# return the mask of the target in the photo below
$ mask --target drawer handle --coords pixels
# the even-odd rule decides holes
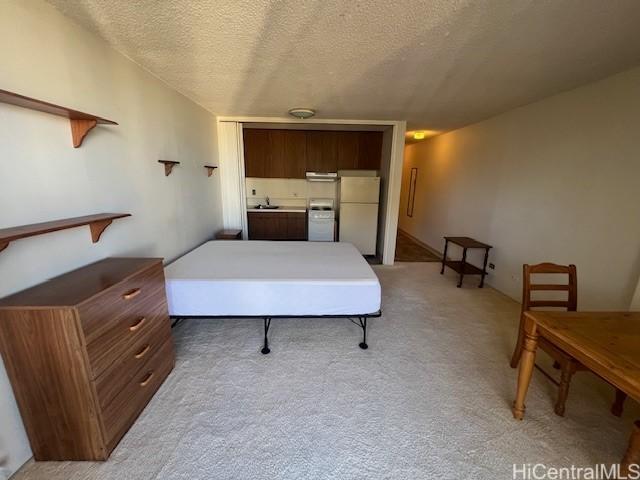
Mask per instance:
[[[141,387],[145,387],[150,381],[154,375],[154,373],[153,372],[149,372],[145,378],[140,384]]]
[[[150,349],[150,345],[148,343],[140,352],[135,355],[135,359],[139,359],[143,357],[147,354]]]
[[[130,300],[134,298],[140,294],[141,293],[141,289],[139,287],[128,292],[123,295],[123,299],[128,300]]]
[[[141,317],[137,322],[137,323],[129,327],[130,332],[134,332],[140,329],[146,321],[146,317]]]

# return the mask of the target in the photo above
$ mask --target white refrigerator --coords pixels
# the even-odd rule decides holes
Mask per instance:
[[[378,214],[380,191],[380,178],[376,176],[344,176],[339,179],[339,241],[352,243],[364,255],[376,255],[378,221]]]

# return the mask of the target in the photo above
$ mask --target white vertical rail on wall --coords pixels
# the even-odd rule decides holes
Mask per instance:
[[[640,311],[640,281],[639,281],[629,309],[631,311]]]
[[[224,228],[243,228],[244,218],[242,197],[243,193],[239,179],[243,178],[243,174],[241,168],[241,159],[239,153],[239,137],[238,133],[240,125],[238,122],[222,121],[218,123],[219,161],[219,169],[221,182],[223,215],[223,222]]]
[[[246,185],[245,181],[246,177],[244,154],[243,131],[243,123],[238,122],[236,126],[236,134],[238,161],[238,171],[239,173],[238,184],[240,199],[240,215],[243,233],[242,233],[243,240],[248,240],[248,221],[247,210],[246,189]]]
[[[393,128],[393,138],[391,148],[391,160],[388,175],[387,200],[387,209],[385,217],[385,227],[383,257],[383,264],[388,265],[394,265],[400,200],[401,183],[406,126],[406,122],[397,122]]]

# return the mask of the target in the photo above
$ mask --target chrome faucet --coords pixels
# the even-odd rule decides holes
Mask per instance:
[[[266,196],[265,201],[266,201],[266,205],[269,206],[270,204],[270,200],[268,196]]]

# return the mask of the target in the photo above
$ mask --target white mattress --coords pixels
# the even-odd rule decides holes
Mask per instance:
[[[167,296],[170,316],[296,316],[373,314],[379,311],[381,303],[381,287],[375,273],[354,246],[347,243],[313,242],[237,241],[210,241],[165,267]]]

